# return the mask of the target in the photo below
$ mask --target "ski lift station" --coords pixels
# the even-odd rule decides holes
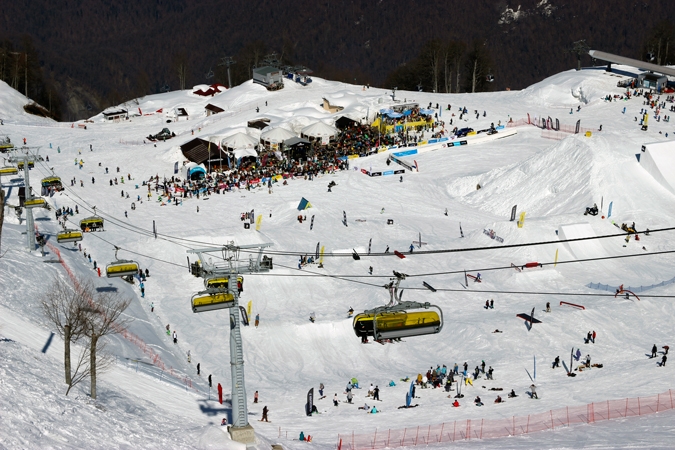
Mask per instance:
[[[660,92],[667,86],[669,76],[675,77],[675,69],[647,62],[608,53],[596,50],[590,50],[589,55],[593,58],[607,62],[607,72],[611,71],[611,64],[614,63],[630,66],[644,71],[637,76],[638,86]]]
[[[275,67],[267,66],[256,68],[253,69],[253,82],[260,84],[264,86],[268,89],[276,85],[283,85],[283,74],[281,70]]]

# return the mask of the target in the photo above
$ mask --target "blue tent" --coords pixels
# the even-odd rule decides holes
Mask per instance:
[[[297,209],[301,211],[312,207],[308,200],[303,197],[300,202],[297,208]]]

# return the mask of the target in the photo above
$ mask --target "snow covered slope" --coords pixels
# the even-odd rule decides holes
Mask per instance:
[[[126,105],[145,114],[120,123],[106,123],[98,116],[87,127],[41,126],[18,113],[1,130],[18,143],[23,136],[49,159],[30,172],[33,189],[53,169],[66,183],[67,190],[48,199],[52,207],[79,207],[78,221],[95,210],[106,219],[106,232],[87,234],[81,246],[101,266],[113,260],[118,245],[120,258],[134,259],[151,272],[142,299],[137,288],[117,279],[97,278],[92,266],[72,244],[56,244],[54,212],[36,211],[36,223],[75,274],[92,279],[96,287],[132,297],[130,331],[152,349],[178,380],[189,380],[193,388],[160,379],[142,347],[121,337],[110,338],[110,349],[120,360],[119,367],[101,377],[100,400],[88,402],[85,384],[65,398],[59,368],[60,343],[56,340],[46,355],[38,353],[51,331],[39,309],[39,297],[52,277],[66,277],[52,250],[45,257],[25,251],[25,227],[11,210],[6,211],[0,266],[0,333],[15,342],[1,341],[2,364],[0,445],[7,447],[80,446],[209,448],[225,441],[218,424],[230,409],[209,398],[206,375],[230,392],[229,329],[226,311],[192,314],[189,298],[204,286],[186,270],[186,250],[208,244],[271,242],[275,269],[268,274],[247,276],[242,301],[252,300],[253,314],[260,314],[260,326],[242,329],[250,418],[263,447],[276,441],[291,449],[307,445],[293,440],[302,431],[313,436],[316,447],[335,448],[337,433],[363,433],[466,419],[511,418],[589,402],[656,394],[673,388],[672,366],[659,367],[644,355],[655,345],[671,345],[675,285],[656,287],[638,301],[601,297],[587,283],[651,285],[673,277],[675,257],[649,253],[674,250],[674,231],[655,232],[623,247],[625,236],[609,221],[635,223],[639,230],[669,228],[675,221],[675,199],[640,166],[635,156],[643,143],[665,140],[670,124],[655,121],[645,134],[632,119],[644,107],[642,97],[620,102],[604,102],[601,97],[625,92],[615,86],[620,77],[597,70],[563,72],[523,91],[476,94],[440,94],[396,91],[397,99],[441,106],[440,119],[476,129],[531,116],[560,118],[560,123],[604,129],[590,137],[570,136],[558,142],[543,138],[538,128],[521,125],[516,136],[484,144],[453,147],[414,156],[421,172],[395,177],[367,177],[360,168],[385,167],[386,153],[350,161],[350,171],[275,185],[273,193],[254,189],[185,200],[181,206],[166,206],[147,200],[142,181],[156,175],[172,177],[174,163],[183,159],[178,146],[195,137],[222,136],[245,130],[248,120],[268,117],[271,126],[296,130],[318,119],[328,122],[346,114],[358,120],[392,105],[391,92],[317,79],[307,87],[292,83],[273,93],[249,82],[207,99],[185,91],[148,96]],[[404,299],[432,303],[444,309],[445,326],[439,335],[410,338],[395,344],[360,343],[346,314],[350,306],[359,311],[383,305],[390,298],[384,287],[394,270],[412,275],[407,281],[418,286],[425,280],[439,291],[406,289]],[[653,416],[500,441],[466,441],[473,448],[585,447],[590,439],[602,447],[667,447],[673,430],[672,411]],[[451,408],[445,391],[418,388],[415,410],[400,410],[407,388],[399,379],[424,373],[432,366],[468,363],[470,371],[483,360],[495,369],[495,381],[482,379],[466,389],[461,408]],[[620,234],[592,243],[609,256],[634,256],[600,262],[574,263],[574,258],[598,253],[589,244],[568,251],[555,233],[561,226],[586,222],[596,236]],[[353,406],[345,403],[344,387],[351,376],[381,387],[381,414],[367,415],[356,407],[371,400],[357,389]],[[558,355],[564,360],[573,346],[605,365],[572,378],[548,365]],[[323,268],[297,269],[297,252],[313,254],[318,242],[327,250]],[[324,382],[328,398],[316,401],[321,415],[305,417],[306,391]],[[406,251],[421,233],[424,246],[402,260],[392,255],[367,255],[371,238],[373,254],[386,249]],[[297,222],[297,205],[303,196],[312,204],[313,228]],[[263,217],[260,233],[243,227],[239,213],[253,209]],[[582,215],[586,206],[614,203],[611,220]],[[552,262],[559,248],[560,264],[518,273],[509,266],[535,261]],[[526,394],[535,354],[540,401],[530,402]],[[517,390],[521,397],[493,406],[492,387]],[[166,142],[142,144],[144,137],[167,127],[178,136]],[[529,330],[517,315],[535,307],[542,323]],[[10,204],[16,204],[20,180],[2,180]],[[166,124],[166,110],[183,106],[191,117]],[[501,249],[484,231],[491,229],[508,244],[545,243]],[[509,220],[512,206],[527,213],[523,229]],[[319,108],[323,98],[346,109],[333,115]],[[483,282],[464,286],[464,271],[482,273]],[[585,312],[556,307],[560,299],[585,305]],[[598,333],[597,344],[583,345],[583,338],[590,329]],[[207,117],[203,109],[210,102],[226,111]],[[271,424],[258,422],[263,406],[269,406]],[[10,117],[16,107],[1,103],[0,117]],[[175,346],[164,331],[166,324],[179,333]],[[482,409],[470,404],[477,394],[488,401]],[[109,179],[123,175],[127,183],[110,187]],[[141,360],[138,375],[123,362]],[[485,299],[494,299],[495,310],[484,310]],[[540,312],[548,301],[554,306],[551,315]],[[462,105],[475,114],[453,115]],[[335,408],[330,400],[336,392],[343,402]],[[11,96],[6,86],[0,86],[0,96]],[[262,403],[251,402],[256,390]],[[329,180],[338,185],[326,193]],[[340,223],[346,211],[349,227]],[[154,221],[160,236],[151,235]],[[72,163],[84,159],[82,170]],[[422,250],[453,252],[423,254]],[[351,259],[352,248],[362,259]]]

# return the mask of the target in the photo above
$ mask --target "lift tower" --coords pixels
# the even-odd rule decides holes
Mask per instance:
[[[25,197],[24,204],[28,201],[34,200],[31,189],[29,176],[30,166],[35,164],[35,162],[39,160],[38,154],[40,147],[33,147],[23,146],[13,152],[13,155],[8,158],[8,162],[19,165],[23,163],[25,191]],[[29,251],[35,251],[35,237],[34,220],[32,211],[32,207],[26,207],[26,223],[27,247]]]
[[[263,255],[263,250],[274,245],[269,243],[245,245],[236,245],[232,242],[224,246],[193,249],[186,252],[198,255],[199,260],[190,265],[191,273],[206,280],[217,279],[227,279],[226,287],[214,288],[208,288],[192,297],[192,303],[193,313],[219,309],[229,309],[231,382],[232,386],[232,403],[233,423],[229,430],[233,440],[245,443],[253,443],[255,439],[253,428],[248,422],[247,400],[245,388],[243,352],[240,328],[239,311],[239,298],[238,279],[240,274],[267,272],[273,268],[272,259]],[[250,254],[248,260],[240,260],[241,249]],[[218,257],[218,265],[212,261]],[[213,253],[218,255],[208,256]]]

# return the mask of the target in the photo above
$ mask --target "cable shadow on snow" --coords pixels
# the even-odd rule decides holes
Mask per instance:
[[[200,411],[204,414],[210,417],[219,416],[224,416],[228,418],[228,423],[232,423],[232,407],[230,401],[224,400],[222,405],[216,404],[215,408],[212,403],[215,401],[217,402],[217,398],[211,401],[203,399],[198,401]]]

